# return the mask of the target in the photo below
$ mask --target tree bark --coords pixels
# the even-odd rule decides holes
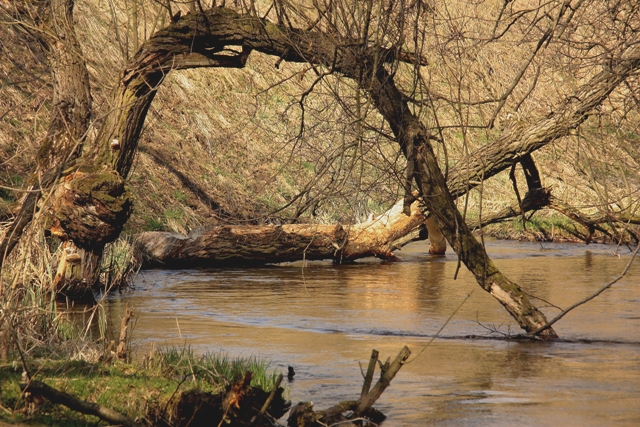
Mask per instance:
[[[404,153],[410,145],[414,154],[414,177],[426,206],[449,243],[465,265],[474,275],[479,285],[501,303],[524,330],[528,332],[537,330],[547,322],[546,317],[530,301],[528,297],[519,287],[500,272],[488,256],[483,245],[477,241],[456,207],[429,141],[428,131],[424,126],[411,112],[392,79],[384,69],[379,69],[371,80],[373,84],[370,92],[375,105],[389,123]],[[544,337],[549,339],[557,337],[553,330],[547,329],[544,333]]]
[[[161,232],[146,232],[139,235],[136,240],[136,256],[141,260],[143,268],[161,267],[170,268],[182,268],[215,266],[239,264],[245,265],[304,260],[318,260],[331,259],[337,262],[346,262],[365,257],[373,256],[385,259],[396,259],[392,252],[394,242],[421,225],[425,220],[419,201],[412,202],[409,217],[403,213],[403,201],[401,200],[385,213],[365,223],[350,226],[299,224],[277,226],[273,225],[257,226],[215,226],[196,229],[186,236],[177,233]]]
[[[50,189],[65,168],[73,164],[74,160],[80,155],[90,120],[92,101],[90,91],[89,76],[82,51],[76,36],[73,20],[74,0],[49,0],[44,4],[45,16],[45,31],[39,32],[41,41],[49,53],[53,89],[52,114],[47,133],[38,151],[36,169],[30,179],[32,185],[21,203],[21,209],[10,226],[0,246],[0,266],[17,244],[24,229],[32,220],[42,193]]]

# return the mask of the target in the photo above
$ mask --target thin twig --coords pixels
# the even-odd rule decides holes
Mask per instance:
[[[580,306],[590,301],[619,281],[626,275],[640,249],[640,245],[639,244],[633,253],[630,260],[621,274],[593,294],[574,304],[567,309],[563,311],[545,325],[535,330],[523,335],[526,336],[536,336],[553,325],[571,311]]]
[[[414,358],[405,362],[405,364],[411,363],[419,357],[426,349],[439,335],[455,315],[462,307],[471,296],[475,290],[472,290],[465,298],[451,315],[447,319],[444,323],[436,333],[431,339],[420,351]]]

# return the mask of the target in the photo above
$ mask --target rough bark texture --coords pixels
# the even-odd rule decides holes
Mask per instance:
[[[58,294],[58,296],[68,298],[75,301],[90,303],[95,301],[94,295],[92,291],[92,286],[98,279],[100,263],[102,252],[96,252],[89,250],[80,250],[70,241],[63,243],[63,252],[59,262],[57,272],[52,284],[52,290]]]
[[[199,266],[208,266],[242,264],[256,264],[268,262],[282,262],[299,260],[303,257],[308,260],[331,259],[340,251],[347,237],[345,230],[339,225],[331,226],[316,225],[250,226],[216,226],[203,229],[198,229],[186,236],[175,233],[149,232],[142,233],[136,240],[136,248],[144,267],[156,267],[181,268]]]
[[[9,255],[18,242],[24,228],[31,222],[42,192],[50,188],[65,168],[73,163],[80,154],[90,120],[92,101],[90,93],[89,76],[81,48],[76,36],[73,20],[74,0],[50,0],[44,4],[45,31],[39,32],[41,42],[47,49],[49,53],[53,90],[52,113],[47,134],[38,151],[37,166],[36,171],[30,179],[32,183],[30,190],[22,200],[21,208],[0,245],[0,266],[3,263],[5,256]]]
[[[79,156],[88,127],[92,109],[92,100],[90,92],[89,76],[81,47],[76,36],[73,19],[74,0],[50,0],[50,14],[49,31],[57,36],[49,41],[49,49],[51,53],[51,61],[53,92],[53,112],[47,135],[38,152],[38,165],[40,170],[44,170],[70,162]]]
[[[406,216],[403,212],[403,201],[400,201],[384,214],[368,222],[348,227],[337,225],[317,225],[215,226],[196,229],[186,236],[177,233],[159,232],[146,232],[139,235],[136,241],[136,251],[144,268],[157,267],[179,268],[241,264],[259,264],[291,261],[332,259],[337,262],[351,261],[360,258],[374,256],[386,259],[395,259],[392,250],[394,242],[422,224],[425,220],[417,200],[411,206],[411,216]]]
[[[52,233],[66,240],[70,239],[78,246],[83,249],[94,250],[101,250],[105,245],[118,237],[131,211],[132,203],[127,193],[127,189],[123,179],[114,171],[107,170],[102,172],[89,173],[75,172],[66,176],[56,190],[52,210],[54,217],[54,223],[51,229]]]

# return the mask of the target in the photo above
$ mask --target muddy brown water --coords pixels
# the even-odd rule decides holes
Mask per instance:
[[[625,279],[593,301],[566,316],[555,328],[564,341],[549,343],[518,342],[476,337],[520,331],[502,307],[480,288],[463,267],[455,281],[456,256],[434,257],[428,255],[426,243],[413,243],[399,253],[404,262],[386,263],[371,260],[352,265],[310,263],[304,270],[301,263],[260,268],[174,271],[158,270],[142,272],[136,280],[136,291],[127,295],[110,297],[108,308],[116,319],[127,302],[139,310],[133,338],[140,355],[153,345],[188,344],[198,353],[223,351],[232,356],[258,356],[271,361],[271,367],[286,374],[288,364],[295,368],[296,378],[288,384],[292,401],[311,400],[319,410],[359,395],[362,382],[359,361],[365,369],[372,349],[378,349],[381,358],[394,357],[405,344],[413,351],[412,362],[405,365],[375,406],[389,416],[383,426],[640,426],[640,263],[637,259]],[[549,316],[557,312],[544,301],[564,308],[592,293],[623,270],[629,259],[628,250],[602,245],[554,244],[488,241],[487,248],[500,268],[532,295],[542,299],[537,302]],[[436,340],[414,359],[472,290],[472,294]]]

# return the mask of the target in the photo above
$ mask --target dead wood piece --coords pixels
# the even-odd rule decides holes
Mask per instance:
[[[127,348],[128,326],[130,321],[133,317],[133,309],[132,311],[127,304],[125,307],[125,314],[122,319],[119,340],[118,345],[116,351],[116,357],[121,360],[127,360]]]
[[[381,376],[375,386],[369,392],[369,387],[374,373],[379,354],[377,350],[373,349],[362,391],[360,401],[343,401],[336,405],[325,410],[313,411],[313,404],[309,402],[301,402],[292,408],[287,423],[287,427],[315,427],[340,424],[346,426],[354,426],[351,422],[363,418],[372,421],[377,424],[383,421],[387,417],[379,411],[375,410],[372,406],[388,386],[412,352],[405,345],[392,362],[387,361],[383,366]]]
[[[200,228],[186,236],[177,233],[161,232],[146,232],[139,235],[135,241],[136,255],[144,268],[179,268],[202,267],[241,264],[260,264],[304,260],[315,260],[332,259],[337,262],[350,261],[365,257],[375,256],[387,259],[395,259],[392,251],[397,240],[423,224],[424,217],[418,200],[411,204],[411,213],[408,217],[403,211],[403,201],[401,200],[385,213],[370,221],[352,226],[304,224],[249,226],[215,226]]]
[[[361,399],[365,398],[368,393],[369,393],[371,384],[372,382],[376,364],[378,360],[379,352],[373,348],[372,352],[364,382],[361,394]]]
[[[389,386],[391,381],[411,354],[411,352],[407,346],[404,346],[403,348],[395,358],[382,373],[380,378],[373,388],[365,397],[361,398],[353,414],[358,417],[366,414],[388,386]]]
[[[198,390],[190,390],[182,392],[170,411],[169,424],[178,427],[206,427],[222,425],[245,426],[256,426],[271,425],[269,421],[281,418],[290,407],[290,402],[284,400],[283,395],[284,389],[276,386],[270,394],[261,389],[250,386],[252,375],[249,371],[244,377],[227,387],[223,392],[215,394]],[[267,408],[263,413],[262,417],[258,416],[270,396],[272,396]]]
[[[61,404],[75,411],[88,415],[96,416],[105,421],[127,427],[141,427],[142,425],[130,419],[124,415],[107,407],[95,403],[82,400],[70,394],[58,390],[39,381],[32,381],[28,383],[20,385],[21,390],[36,395],[44,397],[54,404]]]
[[[340,225],[304,225],[226,226],[213,226],[199,232],[196,237],[184,236],[176,233],[146,232],[138,236],[135,243],[137,255],[141,260],[143,268],[159,267],[182,268],[200,266],[217,266],[222,265],[275,263],[305,259],[309,260],[332,259],[341,248],[348,235]]]

